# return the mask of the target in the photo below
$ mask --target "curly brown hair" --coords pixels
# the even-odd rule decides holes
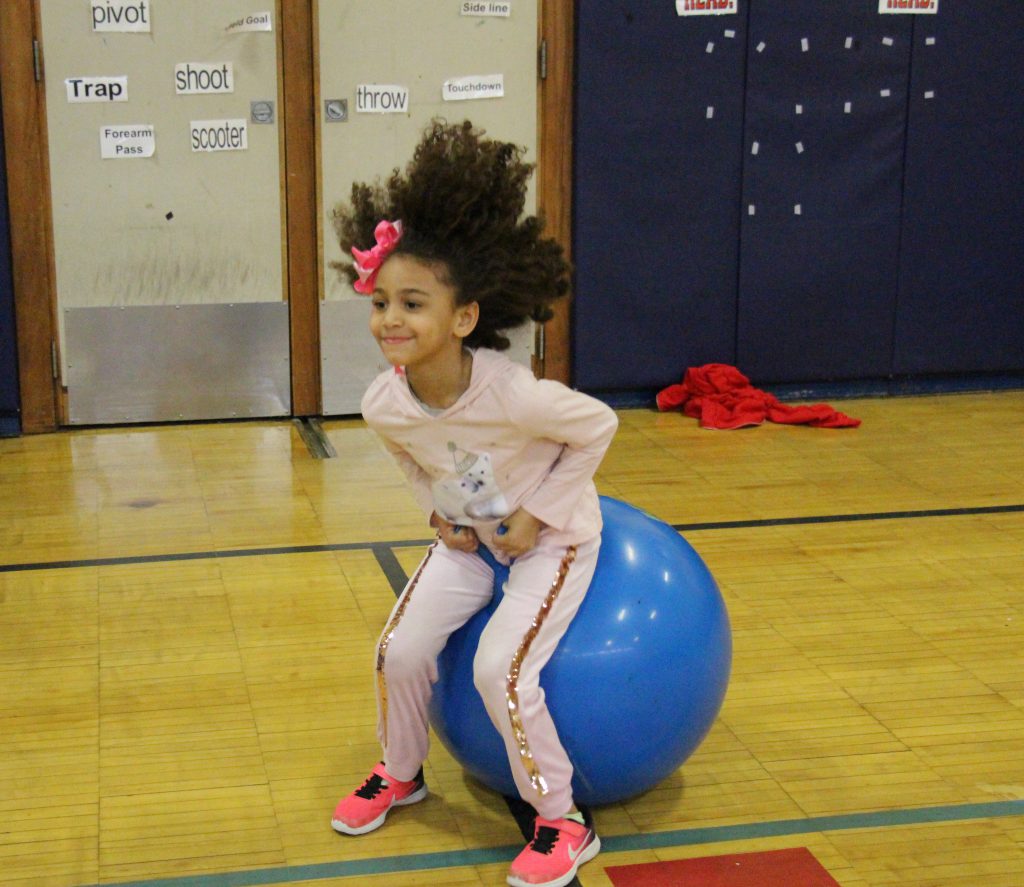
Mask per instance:
[[[569,268],[559,243],[542,235],[543,223],[536,215],[522,218],[528,181],[535,165],[523,162],[524,147],[488,138],[468,121],[456,125],[435,119],[425,132],[404,172],[395,168],[385,183],[353,183],[350,201],[336,206],[331,217],[343,252],[349,255],[351,248],[368,249],[375,244],[374,229],[382,219],[403,221],[403,235],[394,253],[408,255],[434,266],[441,280],[455,289],[457,304],[479,303],[481,316],[465,345],[503,350],[509,347],[509,339],[501,333],[532,320],[542,322],[553,317],[550,304],[569,292]],[[336,262],[331,264],[354,282],[358,277],[352,263]]]

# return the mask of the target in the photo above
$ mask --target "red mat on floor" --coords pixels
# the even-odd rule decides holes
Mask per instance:
[[[805,847],[781,850],[727,855],[672,861],[608,867],[604,869],[615,887],[784,887],[841,887]]]

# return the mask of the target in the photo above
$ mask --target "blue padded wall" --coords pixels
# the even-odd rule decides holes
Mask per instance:
[[[670,2],[588,0],[577,5],[577,64],[573,259],[576,267],[573,351],[576,384],[589,390],[653,387],[677,380],[687,365],[732,360],[734,355],[746,15],[681,19]]]
[[[588,1],[578,4],[574,209],[576,300],[573,353],[577,384],[589,390],[648,389],[678,381],[686,367],[708,362],[734,363],[760,384],[1024,370],[1024,34],[1024,0],[941,0],[938,15],[881,15],[876,0],[739,0],[737,15],[679,18],[672,3]]]
[[[943,0],[939,15],[916,18],[910,93],[902,256],[893,372],[903,374],[1017,370],[1024,367],[1024,36],[1024,3],[1019,0]]]
[[[876,3],[825,4],[819,0],[788,0],[784,3],[751,3],[744,145],[743,208],[740,254],[737,366],[761,382],[883,376],[890,370],[899,254],[901,190],[912,21],[909,16],[878,15]]]

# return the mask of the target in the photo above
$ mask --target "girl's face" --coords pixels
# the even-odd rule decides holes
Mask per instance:
[[[426,367],[439,361],[447,361],[461,356],[463,339],[475,328],[478,312],[477,303],[457,307],[455,289],[439,279],[433,266],[411,256],[399,254],[389,257],[379,270],[372,299],[370,328],[384,355],[392,365],[409,367]]]

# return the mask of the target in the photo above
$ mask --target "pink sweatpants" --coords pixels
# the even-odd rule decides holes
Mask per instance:
[[[571,786],[572,767],[547,708],[539,677],[583,600],[595,569],[600,537],[570,548],[541,545],[514,562],[501,600],[481,636],[474,662],[474,682],[492,721],[503,739],[519,794],[545,818],[557,819],[569,811],[573,802]],[[400,781],[412,780],[428,754],[428,706],[437,673],[437,658],[450,635],[492,599],[493,571],[478,555],[451,550],[439,541],[433,544],[398,600],[378,643],[376,665],[379,733],[387,771]]]

